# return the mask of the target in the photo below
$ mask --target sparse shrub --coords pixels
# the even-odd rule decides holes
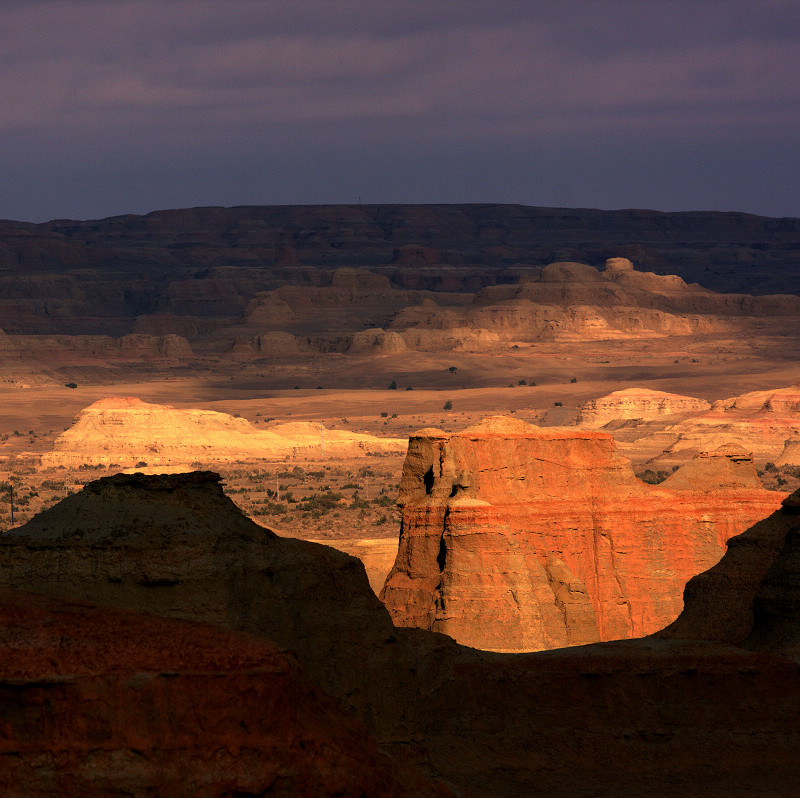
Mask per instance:
[[[448,411],[452,409],[453,406],[451,401],[447,400],[443,405],[443,409]]]
[[[136,468],[147,467],[148,463],[145,461],[138,461],[135,466]]]
[[[518,385],[523,386],[527,384],[526,380],[524,379],[519,379],[518,381]]]
[[[76,389],[78,387],[77,383],[73,382],[65,383],[65,387],[72,389]]]
[[[562,407],[563,405],[563,403],[559,401],[554,402],[554,404],[555,407]]]
[[[570,383],[577,383],[577,379],[578,378],[574,377],[570,379]]]
[[[385,412],[381,412],[381,414],[380,414],[382,418],[387,418],[389,414],[388,413],[388,412],[383,411]]]
[[[450,366],[448,369],[449,372],[453,374],[455,374],[456,373],[458,369],[454,366]]]
[[[777,468],[773,462],[767,462],[765,465],[764,470],[769,472],[773,472],[777,471]]]
[[[287,512],[287,508],[285,504],[277,502],[267,502],[265,501],[262,507],[254,510],[253,515],[271,515],[284,514]]]
[[[395,390],[397,389],[397,385],[396,381],[393,380],[388,386],[388,389],[391,390]]]

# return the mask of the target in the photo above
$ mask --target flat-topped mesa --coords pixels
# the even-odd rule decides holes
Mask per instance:
[[[515,419],[493,417],[454,435],[433,429],[422,430],[411,437],[400,485],[401,529],[398,556],[381,595],[396,624],[444,632],[461,643],[479,648],[513,651],[534,650],[644,635],[661,627],[680,613],[682,588],[690,577],[719,560],[726,540],[776,508],[782,496],[759,488],[668,491],[639,481],[607,432],[536,427]]]
[[[146,402],[134,397],[113,397],[99,400],[81,411],[74,425],[56,439],[53,450],[41,456],[43,467],[76,466],[83,464],[116,464],[121,467],[156,466],[180,464],[226,462],[249,459],[289,459],[299,452],[306,460],[318,457],[356,456],[367,451],[400,452],[405,448],[405,439],[385,438],[342,430],[328,430],[319,422],[294,422],[259,430],[244,418],[205,409],[183,409]]]
[[[587,401],[579,410],[578,425],[591,428],[601,427],[613,421],[657,418],[665,416],[703,412],[711,407],[710,403],[703,399],[644,388],[629,388],[612,392],[602,397]]]

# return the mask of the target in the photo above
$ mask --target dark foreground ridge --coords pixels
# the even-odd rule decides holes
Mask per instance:
[[[245,518],[222,493],[214,474],[160,477],[127,476],[100,481],[0,539],[0,579],[6,586],[215,625],[198,631],[198,641],[218,635],[230,651],[252,652],[255,644],[231,638],[231,629],[270,639],[294,651],[311,681],[331,694],[343,709],[362,721],[385,752],[474,796],[563,795],[786,795],[794,792],[800,773],[800,679],[797,662],[778,638],[754,651],[701,637],[693,640],[638,639],[519,655],[493,654],[456,645],[449,637],[421,630],[393,628],[386,611],[371,592],[360,562],[326,547],[273,536]],[[787,553],[798,523],[797,494],[764,522]],[[74,682],[75,660],[67,657],[69,647],[53,646],[50,668],[54,678]],[[132,512],[129,534],[120,535],[120,523],[103,539],[103,514],[118,504]],[[160,720],[160,739],[169,740],[180,731],[144,692],[140,701],[142,714],[152,710]],[[50,726],[16,723],[8,727],[21,729],[43,749]],[[152,726],[135,725],[139,750],[151,750]],[[65,756],[54,765],[62,776],[81,766],[82,758]],[[19,790],[37,773],[24,754]],[[784,580],[783,612],[792,613],[792,583]],[[59,635],[59,615],[49,608],[48,634]],[[270,703],[252,692],[253,717]],[[147,519],[164,518],[159,536],[147,530]],[[99,710],[86,704],[82,724],[91,724]],[[50,705],[57,718],[70,707],[56,699]],[[54,534],[59,512],[69,533]],[[5,684],[27,677],[8,670]],[[233,703],[241,696],[220,681]],[[212,717],[203,722],[213,738],[216,733]],[[758,535],[759,524],[740,537]],[[208,502],[208,520],[199,509]],[[221,734],[218,750],[227,750]]]

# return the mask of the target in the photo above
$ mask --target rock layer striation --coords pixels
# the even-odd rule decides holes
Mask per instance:
[[[245,419],[206,409],[182,409],[146,402],[134,397],[114,397],[99,400],[81,411],[74,425],[56,439],[53,450],[43,455],[41,464],[46,467],[112,464],[126,468],[141,464],[145,466],[236,461],[250,459],[290,459],[300,453],[304,458],[352,456],[368,452],[403,451],[406,441],[325,428],[321,423],[293,422],[259,430]]]
[[[651,634],[679,615],[685,581],[720,560],[726,541],[778,506],[781,496],[743,483],[712,491],[708,479],[694,490],[669,491],[637,480],[628,461],[617,453],[612,436],[601,432],[536,427],[511,418],[493,417],[453,435],[434,429],[422,430],[411,438],[400,485],[401,528],[398,554],[381,595],[396,624],[444,632],[466,646],[505,651],[535,650]],[[731,464],[723,455],[708,461],[722,465],[721,475]]]

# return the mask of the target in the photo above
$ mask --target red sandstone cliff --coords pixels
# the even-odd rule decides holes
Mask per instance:
[[[713,479],[695,483],[694,490],[670,491],[644,484],[635,477],[628,461],[617,453],[612,436],[600,432],[534,427],[515,419],[495,417],[455,434],[424,429],[411,438],[397,500],[402,510],[399,552],[381,595],[396,624],[444,632],[465,645],[498,650],[535,650],[650,634],[679,615],[685,581],[720,560],[726,541],[778,506],[782,495],[751,487],[713,491]]]

